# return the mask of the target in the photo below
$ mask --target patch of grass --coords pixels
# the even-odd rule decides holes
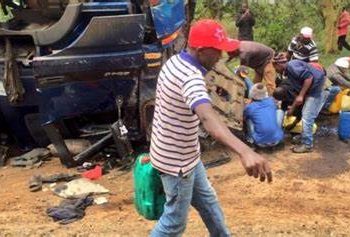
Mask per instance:
[[[348,57],[350,56],[350,52],[344,49],[340,52],[336,54],[321,54],[320,57],[320,63],[326,68],[332,64],[333,63],[334,63],[337,58],[344,57]]]

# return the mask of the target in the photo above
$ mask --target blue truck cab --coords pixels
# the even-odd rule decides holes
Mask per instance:
[[[116,97],[123,98],[122,117],[129,132],[130,139],[139,139],[145,135],[149,128],[152,119],[157,75],[163,62],[172,55],[183,48],[185,40],[184,33],[190,19],[190,6],[193,2],[178,0],[99,0],[29,0],[20,2],[15,6],[9,1],[2,1],[1,6],[6,15],[10,10],[13,18],[0,24],[0,92],[1,128],[11,134],[23,149],[46,145],[51,142],[56,146],[64,145],[63,140],[66,136],[77,137],[81,127],[91,122],[113,122],[117,119],[115,104]],[[60,156],[70,156],[63,152]],[[64,157],[63,162],[70,158]]]

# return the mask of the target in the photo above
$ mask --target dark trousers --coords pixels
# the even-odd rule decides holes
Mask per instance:
[[[337,49],[342,50],[343,47],[350,51],[350,45],[347,43],[346,39],[346,35],[343,35],[338,37],[338,43],[337,41],[338,47],[339,48]]]

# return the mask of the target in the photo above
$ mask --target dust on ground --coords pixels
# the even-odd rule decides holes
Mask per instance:
[[[284,149],[270,154],[264,154],[270,161],[274,174],[274,180],[272,184],[261,183],[253,178],[246,176],[236,156],[229,163],[208,170],[208,175],[217,193],[225,215],[227,224],[231,231],[237,236],[350,236],[350,145],[340,142],[335,134],[330,133],[319,136],[313,153],[299,155],[291,153],[289,149],[292,145],[287,141]],[[51,175],[59,172],[74,173],[75,169],[67,170],[61,166],[57,158],[36,169],[25,169],[6,167],[0,169],[0,236],[147,236],[156,222],[143,219],[136,211],[133,205],[133,184],[131,172],[112,172],[96,182],[101,184],[113,192],[108,197],[109,203],[102,206],[87,207],[85,218],[69,225],[60,225],[52,221],[45,213],[47,208],[58,204],[62,200],[49,191],[32,193],[28,189],[28,180],[33,174]],[[184,236],[208,236],[206,229],[197,213],[191,208],[188,224]],[[203,155],[203,159],[216,157],[226,150],[220,146],[216,146]]]

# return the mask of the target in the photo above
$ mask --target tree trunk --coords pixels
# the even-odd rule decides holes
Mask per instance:
[[[324,45],[325,53],[333,53],[337,51],[337,36],[336,34],[338,17],[342,7],[344,3],[345,5],[346,0],[321,0],[320,2],[320,6],[323,16],[325,24],[324,39]]]
[[[222,19],[223,13],[223,8],[222,10],[224,3],[223,5],[223,0],[204,0],[203,3],[204,7],[208,10],[210,17],[215,19],[218,20]]]

